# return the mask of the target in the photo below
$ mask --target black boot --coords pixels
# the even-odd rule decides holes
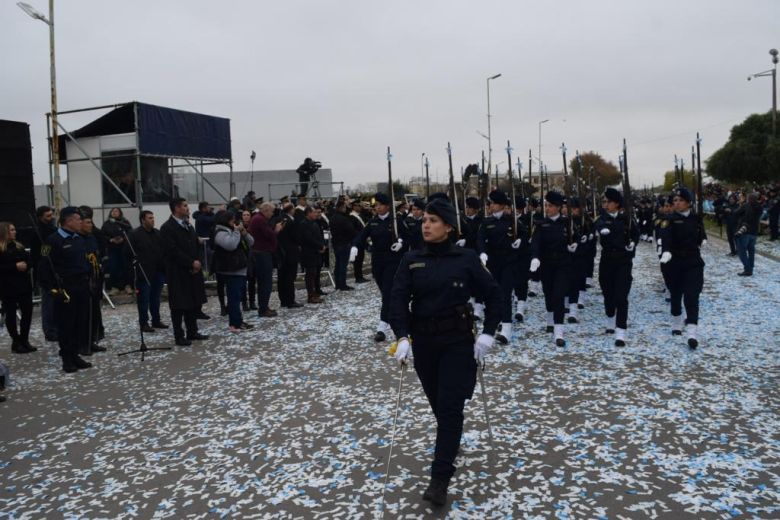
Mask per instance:
[[[12,341],[12,353],[25,354],[33,351],[26,348],[26,347],[19,338],[14,338]]]
[[[220,306],[220,316],[224,316],[223,317],[228,315],[228,310],[226,306]],[[248,309],[244,309],[245,312]]]
[[[442,506],[446,504],[447,498],[447,494],[448,482],[433,477],[423,495],[422,499],[430,502],[436,506]]]
[[[28,338],[26,338],[21,340],[22,345],[27,348],[28,352],[35,352],[38,350],[36,346],[34,346],[30,343]]]

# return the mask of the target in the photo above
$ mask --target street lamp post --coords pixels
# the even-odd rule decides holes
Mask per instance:
[[[492,76],[487,78],[486,82],[487,88],[487,111],[488,133],[488,165],[487,172],[489,173],[491,168],[492,160],[492,153],[491,130],[491,125],[490,102],[490,80],[498,79],[501,75],[501,73]]]
[[[251,165],[250,170],[250,191],[254,190],[253,186],[254,168],[254,163],[256,156],[256,154],[254,150],[252,150],[250,156]]]
[[[778,50],[773,48],[769,50],[769,53],[772,57],[773,68],[759,73],[753,74],[746,79],[750,82],[753,78],[771,76],[772,80],[772,132],[773,138],[777,138],[777,88],[776,84],[778,57]]]
[[[32,18],[42,21],[49,26],[50,62],[51,117],[52,131],[51,143],[53,182],[52,190],[54,209],[58,213],[62,206],[60,174],[59,147],[57,112],[57,102],[56,79],[55,56],[54,17],[54,0],[49,0],[49,15],[48,19],[31,6],[23,2],[18,2],[17,5]]]

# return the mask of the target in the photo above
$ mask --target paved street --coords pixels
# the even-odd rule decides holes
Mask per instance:
[[[279,318],[261,321],[251,333],[230,335],[212,297],[207,310],[214,318],[203,326],[211,341],[151,354],[143,364],[138,357],[117,357],[114,353],[138,346],[133,305],[105,309],[108,353],[92,356],[95,368],[70,375],[60,372],[53,343],[25,357],[11,353],[6,340],[1,356],[13,369],[13,385],[0,409],[0,518],[181,518],[185,517],[298,518],[368,518],[381,516],[380,504],[399,370],[386,352],[388,344],[376,345],[371,339],[378,312],[378,290],[368,283],[353,292],[328,295],[320,307],[281,312]],[[528,323],[515,325],[514,343],[491,353],[485,377],[495,444],[490,450],[478,389],[466,408],[466,432],[447,508],[434,512],[421,499],[434,440],[433,419],[414,371],[407,372],[384,517],[525,518],[780,518],[780,396],[776,388],[780,377],[780,265],[758,256],[753,279],[734,277],[741,267],[736,259],[725,257],[722,243],[711,241],[705,256],[706,263],[699,350],[690,353],[683,339],[671,336],[668,305],[663,302],[658,264],[651,244],[641,244],[635,265],[629,322],[629,347],[618,350],[602,332],[600,293],[592,289],[580,326],[568,326],[566,349],[555,348],[544,330],[543,299],[531,298]],[[149,346],[173,345],[171,333],[147,336]],[[43,344],[36,318],[34,344]]]

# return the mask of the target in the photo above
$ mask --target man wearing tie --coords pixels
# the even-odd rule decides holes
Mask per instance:
[[[166,277],[168,285],[168,298],[176,346],[189,346],[193,340],[205,340],[209,336],[198,333],[196,313],[206,301],[205,289],[201,263],[199,257],[199,243],[195,232],[189,221],[189,209],[186,199],[176,198],[169,203],[172,215],[160,228],[160,234],[165,250]],[[182,321],[186,329],[186,337],[182,328]]]

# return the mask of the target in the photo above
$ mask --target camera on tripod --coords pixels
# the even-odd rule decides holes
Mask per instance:
[[[296,171],[299,177],[301,195],[307,195],[310,182],[316,173],[322,166],[321,162],[312,160],[308,156]]]

